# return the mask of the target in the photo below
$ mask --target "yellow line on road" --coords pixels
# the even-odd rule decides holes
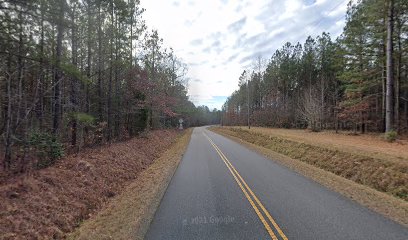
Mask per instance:
[[[250,195],[254,198],[255,202],[259,205],[262,210],[282,238],[284,240],[288,240],[288,239],[278,225],[264,206],[248,185],[239,173],[228,159],[222,152],[219,148],[211,139],[207,134],[203,133],[217,152],[225,163],[237,182],[241,189],[244,193],[248,200],[251,204],[255,211],[267,230],[272,239],[277,239],[271,228],[263,216],[253,201],[249,196],[247,190],[249,191]],[[244,184],[245,188],[241,185]]]
[[[214,148],[217,152],[227,167],[233,176],[235,180],[243,192],[249,202],[254,209],[256,213],[266,229],[268,233],[273,240],[278,240],[276,236],[273,232],[271,228],[259,210],[253,201],[250,197],[248,193],[245,189],[241,183],[238,179],[234,172],[228,164],[224,159],[222,155],[208,136],[206,136],[210,142],[210,143]]]

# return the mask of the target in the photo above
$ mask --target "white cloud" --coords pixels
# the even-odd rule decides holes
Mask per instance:
[[[237,89],[239,76],[246,66],[250,66],[251,61],[258,55],[269,58],[274,51],[288,41],[294,42],[298,41],[303,42],[308,35],[316,36],[324,31],[330,32],[333,38],[340,34],[344,24],[344,17],[348,0],[259,0],[255,1],[247,0],[232,0],[226,1],[208,0],[204,1],[196,0],[183,1],[179,0],[172,1],[166,0],[142,0],[142,5],[146,10],[144,17],[149,27],[156,29],[164,40],[165,45],[174,49],[176,54],[189,65],[188,78],[193,79],[189,84],[189,91],[190,99],[197,105],[208,104],[210,108],[220,108],[225,98]]]

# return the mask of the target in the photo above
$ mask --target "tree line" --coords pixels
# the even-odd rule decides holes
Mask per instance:
[[[63,155],[64,148],[78,151],[81,147],[124,139],[135,136],[145,130],[177,126],[179,118],[184,118],[185,125],[208,124],[202,117],[202,107],[196,108],[187,95],[186,65],[174,54],[173,50],[165,47],[157,31],[148,29],[143,18],[144,9],[140,5],[139,0],[31,0],[6,0],[0,2],[0,131],[2,145],[0,152],[3,157],[3,169],[8,170],[23,171],[28,167],[39,166],[38,159],[45,159],[40,165],[48,165]]]
[[[223,106],[223,123],[227,125],[252,125],[291,128],[309,128],[315,131],[326,129],[345,129],[363,132],[369,131],[386,132],[406,132],[408,125],[408,2],[401,0],[361,0],[349,2],[346,17],[346,24],[342,33],[334,42],[328,33],[323,33],[316,38],[308,37],[303,45],[299,43],[293,44],[288,42],[274,53],[265,64],[261,57],[254,61],[254,67],[243,72],[239,79],[239,89],[230,96]]]

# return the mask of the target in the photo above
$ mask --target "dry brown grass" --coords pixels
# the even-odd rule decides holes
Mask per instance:
[[[24,176],[17,176],[4,182],[0,186],[0,239],[62,239],[66,233],[70,232],[84,220],[90,217],[97,212],[113,197],[121,193],[126,186],[135,180],[142,171],[148,167],[172,145],[178,135],[177,131],[162,130],[160,131],[152,131],[144,138],[135,138],[127,141],[85,150],[79,154],[69,156],[61,160],[54,166],[34,172]]]
[[[357,183],[362,184],[402,199],[408,201],[408,162],[404,159],[392,159],[375,157],[368,151],[348,151],[348,148],[344,148],[340,147],[342,142],[346,143],[351,136],[342,136],[338,139],[334,138],[329,135],[319,135],[303,132],[303,136],[289,132],[291,137],[287,137],[280,130],[280,134],[273,134],[273,130],[258,128],[249,131],[246,129],[236,128],[223,128],[228,134],[242,139],[246,141],[269,149],[287,156],[307,163],[353,181]],[[326,142],[336,142],[336,146],[331,146]],[[353,146],[349,143],[347,143],[350,148]],[[374,141],[377,146],[379,141]],[[360,144],[359,147],[364,146],[364,144]],[[327,141],[322,140],[327,138]]]
[[[367,207],[389,218],[406,226],[408,226],[408,202],[385,193],[376,190],[372,188],[355,182],[309,164],[289,157],[258,145],[250,143],[238,137],[231,136],[231,131],[224,128],[212,128],[212,130],[244,145],[251,149],[260,153],[268,158],[278,162],[311,179],[357,202],[362,205]]]
[[[72,234],[67,239],[96,239],[143,239],[145,234],[169,182],[176,169],[189,142],[192,130],[190,129],[168,150],[148,168],[140,174],[140,176],[131,184],[126,189],[123,193],[113,199],[108,206],[92,218],[86,221]]]
[[[266,128],[256,127],[252,127],[249,131],[281,137],[299,142],[303,142],[314,145],[325,146],[353,153],[362,154],[372,157],[389,160],[402,161],[408,162],[408,140],[398,140],[392,143],[385,141],[382,134],[368,134],[353,136],[348,132],[344,132],[337,134],[333,131],[311,132],[307,130],[289,129]]]

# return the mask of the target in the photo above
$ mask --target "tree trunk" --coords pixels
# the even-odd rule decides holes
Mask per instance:
[[[134,3],[132,0],[132,5],[131,14],[132,14],[130,22],[130,66],[133,67],[133,32],[134,16],[134,10],[135,8]]]
[[[87,32],[87,63],[86,74],[89,81],[91,77],[92,51],[91,47],[92,43],[92,35],[93,31],[91,31],[92,25],[91,4],[92,3],[88,2],[87,13],[87,19],[88,23]],[[90,84],[89,82],[85,84],[86,88],[86,113],[90,113]]]
[[[102,19],[101,4],[99,1],[98,10],[98,88],[97,86],[98,92],[98,108],[99,122],[103,122],[103,105],[102,86]]]
[[[324,127],[324,121],[325,105],[324,100],[325,102],[325,82],[323,76],[321,79],[321,96],[320,102],[321,100],[320,107],[320,129],[318,130],[322,131]]]
[[[115,21],[116,23],[116,28],[119,31],[115,38],[116,47],[115,50],[115,61],[116,63],[115,70],[115,119],[114,130],[115,128],[115,137],[119,137],[120,133],[120,126],[121,120],[120,109],[121,103],[120,98],[121,100],[119,77],[122,65],[118,65],[119,62],[121,58],[120,50],[121,48],[121,41],[120,37],[121,25],[118,20],[118,18],[117,17]]]
[[[39,122],[39,126],[40,130],[43,126],[44,116],[44,81],[44,31],[44,16],[42,16],[41,21],[41,29],[40,50],[40,60],[39,81],[39,95],[38,112],[37,114]],[[44,4],[41,5],[42,12],[43,12],[45,8]]]
[[[397,69],[395,87],[395,127],[398,133],[400,130],[400,97],[401,85],[400,87],[401,81],[401,72],[402,56],[401,35],[401,27],[400,20],[396,18],[397,20],[397,44],[398,48],[397,63]]]
[[[388,132],[393,131],[395,126],[394,125],[394,85],[393,66],[394,68],[393,61],[393,15],[394,9],[393,0],[389,0],[388,12],[387,21],[387,47],[386,51],[387,67],[387,79],[386,84],[387,82],[386,97],[386,127],[385,131]]]
[[[63,34],[64,28],[63,24],[65,5],[65,0],[59,0],[60,7],[60,11],[58,20],[57,25],[57,33],[56,60],[55,64],[54,83],[54,102],[53,129],[53,133],[56,137],[59,131],[60,125],[61,102],[60,84],[62,77],[62,72],[60,67],[61,63],[62,53],[62,48]]]
[[[387,77],[387,69],[386,64],[387,66],[386,57],[386,36],[387,35],[383,34],[382,43],[381,45],[382,49],[382,77],[382,104],[381,127],[381,131],[385,132],[386,126],[386,107]],[[387,18],[387,14],[384,14],[382,23],[386,26]],[[384,7],[386,7],[386,4],[384,4]]]
[[[114,18],[113,14],[114,16],[113,2],[111,2],[111,26],[110,47],[110,64],[109,73],[108,92],[108,141],[111,142],[112,138],[112,88],[113,68],[113,48],[114,34],[113,30],[115,25]]]
[[[78,123],[76,114],[78,111],[78,79],[74,75],[71,80],[71,87],[70,100],[72,109],[71,109],[73,114],[71,122],[71,145],[76,147],[77,143],[77,127]],[[76,69],[78,64],[77,61],[77,41],[75,19],[76,6],[74,5],[72,12],[71,20],[72,28],[71,37],[72,37],[71,41],[72,45],[72,64],[75,68]]]
[[[9,54],[7,65],[6,76],[7,81],[6,85],[7,91],[7,107],[5,119],[6,120],[5,129],[5,155],[3,164],[3,168],[7,171],[10,167],[11,163],[11,156],[12,152],[11,150],[12,144],[12,140],[11,136],[12,134],[11,121],[12,115],[11,117],[12,111],[12,104],[11,73],[11,54]]]
[[[408,90],[405,90],[404,93],[404,99],[405,97],[404,106],[405,123],[405,127],[408,128]],[[408,65],[405,65],[405,76],[404,76],[407,81],[408,79]]]

